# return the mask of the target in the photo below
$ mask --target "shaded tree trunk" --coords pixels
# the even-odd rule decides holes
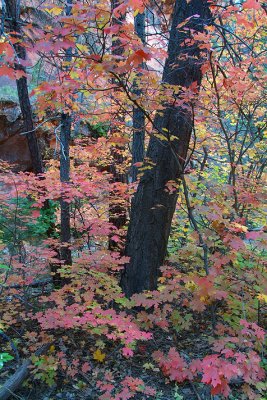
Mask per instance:
[[[130,257],[130,262],[125,267],[121,281],[122,288],[127,296],[146,290],[152,290],[156,288],[159,275],[159,269],[165,258],[172,219],[177,200],[177,191],[171,194],[166,192],[166,183],[173,180],[178,183],[182,173],[190,141],[193,119],[190,107],[184,108],[174,105],[166,107],[162,114],[156,116],[154,123],[155,129],[166,136],[166,141],[159,141],[154,135],[150,140],[146,156],[155,166],[151,169],[146,170],[140,181],[133,203],[128,231],[125,254]],[[202,32],[211,17],[207,1],[195,0],[188,1],[184,0],[176,0],[175,6],[172,18],[172,24],[168,48],[168,54],[163,73],[163,83],[180,86],[188,87],[195,81],[199,87],[202,78],[201,67],[203,61],[201,57],[197,44],[182,46],[183,40],[191,38],[190,30],[181,31],[176,27],[188,17],[187,28]]]
[[[137,107],[133,107],[133,132],[132,155],[132,160],[131,179],[133,183],[137,180],[138,168],[134,165],[139,162],[143,162],[145,149],[144,150],[145,128],[145,115],[143,111]],[[143,43],[145,43],[145,11],[143,14],[139,13],[136,15],[134,20],[135,30],[136,33]],[[141,92],[140,88],[136,87],[134,93],[139,96]],[[145,65],[143,62],[142,69]]]
[[[72,119],[70,113],[62,113],[61,116],[60,147],[60,180],[63,186],[69,184],[70,180],[70,159],[69,148],[71,136],[71,125]],[[60,251],[60,259],[67,265],[72,265],[72,257],[71,250],[69,246],[71,239],[70,214],[70,203],[65,200],[64,197],[61,197],[60,202],[61,225],[60,228],[60,237],[62,245]],[[71,15],[72,11],[72,0],[67,1],[65,7],[65,12],[67,16]],[[72,59],[72,49],[70,48],[65,51],[65,60],[70,63]],[[65,283],[56,272],[55,279],[61,284]]]
[[[118,195],[112,191],[110,193],[109,220],[109,222],[118,229],[122,229],[125,225],[127,220],[127,212],[126,208],[121,204],[117,204],[116,200]],[[120,172],[120,166],[124,163],[124,158],[122,154],[121,154],[124,148],[123,146],[116,145],[111,151],[112,163],[110,166],[110,173],[112,174],[111,183],[121,182],[122,183],[126,183],[127,179],[126,174]],[[111,50],[113,55],[123,55],[123,47],[119,39],[117,39],[112,41],[112,48]],[[122,130],[124,126],[124,115],[117,115],[117,124],[116,126],[113,124],[110,129],[112,135],[117,130]],[[109,239],[109,250],[122,252],[122,249],[119,247],[117,242],[111,239],[113,235],[112,233]],[[121,16],[118,18],[113,17],[112,24],[122,24],[126,16]],[[117,0],[111,0],[111,12],[121,3]]]
[[[38,144],[37,138],[35,133],[32,109],[29,97],[27,77],[23,76],[16,81],[18,96],[24,124],[24,130],[26,133],[27,140],[32,162],[32,171],[37,174],[43,172],[43,168],[41,155]],[[21,39],[20,3],[21,1],[13,0],[5,0],[7,25],[14,38]],[[13,45],[16,55],[17,62],[15,64],[15,70],[26,73],[26,69],[20,62],[20,60],[26,60],[26,48],[18,42]]]
[[[60,145],[60,180],[63,185],[68,184],[70,180],[70,166],[69,147],[71,132],[71,115],[63,113],[61,116],[61,122]],[[61,212],[61,232],[60,237],[62,245],[60,252],[60,257],[66,265],[71,265],[72,261],[71,251],[67,244],[70,243],[71,236],[70,221],[70,203],[61,198],[60,202]]]

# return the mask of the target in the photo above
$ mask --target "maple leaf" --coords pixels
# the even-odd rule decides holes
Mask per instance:
[[[256,0],[248,0],[243,3],[243,9],[250,9],[259,10],[261,7],[260,3]]]
[[[14,69],[7,66],[6,65],[2,65],[0,68],[0,76],[6,76],[10,78],[11,79],[16,79],[15,72],[15,70]]]
[[[106,357],[106,354],[101,352],[101,351],[102,350],[98,349],[93,353],[93,358],[97,361],[99,362],[103,362]]]
[[[245,245],[243,241],[240,237],[232,235],[228,233],[223,240],[228,245],[235,250],[245,249]]]
[[[14,51],[12,47],[9,43],[5,42],[0,42],[0,54],[3,55],[5,53],[6,56],[10,58],[13,55]]]
[[[109,27],[105,27],[104,29],[104,33],[108,34],[112,34],[114,35],[118,33],[120,29],[120,25],[118,24],[113,24],[113,25]]]
[[[133,350],[127,347],[124,347],[122,350],[123,355],[127,358],[132,357],[134,353],[133,354]]]
[[[187,24],[192,18],[198,18],[201,16],[198,14],[194,14],[196,15],[193,15],[187,18],[182,22],[177,25],[177,28],[180,28]]]
[[[128,58],[127,63],[129,64],[133,63],[133,65],[137,67],[138,65],[142,64],[144,60],[147,61],[151,59],[151,55],[149,52],[142,49],[140,49],[136,51]]]
[[[144,11],[145,7],[146,0],[128,0],[129,2],[129,6],[133,8],[133,10],[136,10],[140,12],[141,14]]]
[[[127,3],[124,2],[118,6],[115,9],[114,7],[113,13],[114,17],[119,18],[119,17],[124,15],[126,11],[127,7]]]
[[[266,303],[267,303],[267,295],[263,294],[258,294],[260,295],[257,295],[258,300],[262,301]]]
[[[217,385],[216,386],[211,388],[211,394],[213,395],[222,394],[223,396],[228,397],[231,391],[229,385],[228,385],[226,380],[222,378],[221,381],[221,383]]]
[[[49,13],[53,14],[53,15],[57,16],[61,14],[63,10],[63,8],[59,7],[56,6],[56,7],[45,8],[44,10]]]
[[[82,367],[81,369],[83,373],[86,373],[91,370],[91,368],[88,362],[85,362],[82,366]]]
[[[132,165],[136,167],[141,167],[143,164],[143,162],[137,162]]]
[[[40,215],[40,210],[33,210],[32,215],[33,218],[38,218]]]
[[[250,231],[252,232],[247,232],[246,235],[246,239],[251,240],[255,240],[259,237],[261,236],[262,232],[258,231]]]

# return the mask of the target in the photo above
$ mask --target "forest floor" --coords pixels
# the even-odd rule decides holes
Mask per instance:
[[[101,393],[96,383],[103,380],[107,372],[112,372],[112,382],[119,392],[119,383],[127,376],[143,379],[145,385],[154,388],[157,394],[152,396],[141,394],[135,394],[132,398],[138,400],[152,399],[159,400],[220,400],[221,396],[211,396],[208,387],[200,383],[185,383],[177,385],[165,378],[160,370],[151,358],[151,354],[159,349],[165,353],[173,346],[185,360],[189,361],[195,358],[201,358],[208,354],[210,350],[208,339],[212,334],[211,326],[203,330],[203,321],[195,321],[191,331],[181,334],[174,332],[164,332],[160,328],[152,330],[153,339],[138,345],[133,357],[126,359],[119,350],[120,346],[113,343],[105,343],[105,358],[102,362],[92,361],[92,350],[94,343],[90,341],[84,332],[74,331],[68,331],[68,342],[73,344],[67,349],[62,347],[60,334],[56,340],[56,350],[63,350],[67,352],[70,358],[79,358],[90,360],[92,369],[85,373],[80,371],[76,376],[67,379],[59,373],[51,385],[36,379],[32,374],[9,399],[16,400],[95,400],[100,399]],[[16,362],[12,361],[0,373],[0,386],[16,371]],[[242,398],[238,394],[231,399],[238,400]]]
[[[191,382],[186,381],[180,384],[176,384],[165,377],[157,364],[152,358],[152,354],[160,349],[166,355],[170,348],[174,348],[188,364],[194,359],[202,359],[211,353],[211,341],[214,337],[213,324],[214,313],[209,308],[202,313],[196,313],[191,324],[186,329],[178,330],[173,328],[166,330],[154,326],[148,331],[152,333],[152,339],[137,343],[133,357],[125,358],[121,352],[122,345],[113,340],[99,339],[98,347],[104,355],[103,359],[93,357],[96,347],[96,337],[88,331],[75,329],[47,331],[46,335],[53,339],[45,354],[47,358],[49,367],[31,369],[30,375],[9,398],[15,400],[93,400],[104,399],[103,394],[99,387],[99,382],[110,383],[114,385],[115,392],[119,393],[122,389],[121,382],[127,377],[142,379],[145,387],[149,387],[155,390],[156,395],[146,395],[142,393],[136,393],[131,397],[115,397],[119,400],[131,399],[144,400],[219,400],[225,397],[217,395],[211,395],[209,387],[199,381]],[[34,353],[43,339],[43,333],[39,325],[30,319],[17,325],[10,326],[6,332],[17,348],[20,360],[15,359],[6,363],[0,372],[0,389],[15,372],[24,359],[29,359]],[[74,364],[74,360],[78,360],[89,365],[88,371],[84,371],[77,365],[76,371],[73,375],[67,374],[57,364],[60,351],[64,356],[70,370]],[[242,380],[230,384],[232,393],[229,399],[234,400],[247,400],[240,390]],[[46,294],[52,292],[52,285],[48,282],[47,293],[41,292],[39,288],[32,289],[30,303],[35,301],[38,308],[38,297],[42,294]],[[4,342],[0,334],[1,351],[14,355],[14,351],[8,341]],[[186,320],[187,309],[179,308],[181,319]],[[135,309],[130,311],[134,321],[141,309]],[[28,335],[36,337],[36,347],[32,349],[27,340],[32,343],[32,338]],[[219,302],[217,312],[224,306]],[[107,373],[110,377],[110,382],[108,382]],[[110,400],[106,396],[104,400]],[[27,335],[21,334],[26,331]]]

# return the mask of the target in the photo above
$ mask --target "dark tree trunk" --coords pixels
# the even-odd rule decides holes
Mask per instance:
[[[62,113],[61,116],[60,147],[60,180],[63,187],[69,184],[70,180],[70,159],[69,148],[71,136],[71,125],[72,119],[70,113]],[[60,200],[61,222],[60,232],[60,237],[62,245],[60,251],[60,257],[64,264],[68,265],[72,265],[72,257],[71,250],[69,246],[71,239],[70,214],[70,203],[65,200],[63,195]],[[72,11],[72,0],[68,0],[68,3],[66,0],[65,11],[67,16],[71,15]],[[72,59],[72,49],[70,48],[65,51],[65,60],[70,63]],[[65,283],[56,273],[55,278],[58,282],[56,283],[61,284]]]
[[[69,184],[70,179],[70,168],[69,147],[71,132],[71,115],[63,113],[61,117],[60,149],[60,179],[63,185]],[[70,243],[71,236],[70,221],[70,203],[61,198],[60,202],[61,210],[61,242],[63,245],[60,252],[61,260],[63,260],[66,265],[71,265],[72,261],[71,251],[67,244]]]
[[[133,107],[133,132],[132,155],[132,160],[131,179],[133,183],[137,180],[138,168],[134,165],[139,162],[143,162],[144,158],[144,154],[145,124],[145,115],[143,111],[137,107]],[[140,13],[136,15],[134,22],[135,28],[136,33],[143,43],[145,43],[145,13]],[[137,86],[134,91],[135,94],[139,96],[141,94],[141,90]],[[142,68],[146,67],[143,63]]]
[[[116,192],[110,191],[109,221],[112,225],[118,229],[122,229],[125,225],[127,220],[127,212],[126,208],[121,204],[117,204],[117,196]],[[122,154],[124,147],[118,145],[113,147],[111,151],[112,163],[110,167],[110,173],[112,174],[111,183],[121,182],[122,183],[126,183],[127,179],[126,174],[120,172],[120,168],[124,162],[124,158]],[[123,54],[123,47],[119,39],[112,41],[112,54],[117,56]],[[122,131],[124,126],[124,115],[117,115],[117,125],[111,125],[110,130],[112,134],[118,130]],[[123,250],[119,247],[117,242],[112,239],[113,233],[109,240],[109,250],[121,252]],[[121,16],[118,18],[112,18],[112,24],[122,24],[126,16]],[[121,3],[117,0],[111,0],[111,12]],[[116,83],[116,80],[113,81]]]
[[[41,155],[38,144],[37,138],[35,132],[31,105],[29,97],[27,79],[25,75],[16,81],[19,101],[24,123],[24,130],[26,134],[28,145],[30,151],[32,163],[32,171],[37,174],[43,172],[43,168]],[[20,10],[20,1],[14,0],[5,0],[7,23],[10,32],[13,32],[12,36],[18,39],[21,39]],[[15,64],[15,69],[18,71],[22,71],[26,73],[25,67],[20,64],[19,60],[26,60],[26,52],[25,47],[18,42],[13,45],[16,53],[17,62]]]
[[[155,165],[152,169],[146,170],[140,181],[137,191],[133,201],[125,252],[130,258],[130,262],[125,267],[121,282],[123,290],[127,296],[146,290],[152,290],[156,288],[159,275],[159,267],[163,264],[166,253],[171,223],[177,200],[177,191],[169,195],[166,190],[166,182],[171,181],[179,182],[183,169],[189,145],[192,128],[192,113],[189,108],[185,109],[175,105],[167,106],[162,114],[156,116],[154,123],[156,129],[166,136],[167,141],[159,141],[156,136],[151,137],[146,155]],[[163,75],[163,83],[188,87],[195,81],[199,87],[202,78],[201,67],[203,61],[200,56],[200,51],[196,45],[190,45],[182,46],[183,41],[191,37],[189,29],[182,32],[176,27],[187,18],[192,17],[187,23],[187,27],[196,31],[204,31],[204,25],[209,22],[210,16],[208,1],[194,0],[189,1],[183,0],[176,0],[172,21],[168,50],[168,57],[165,64]],[[170,140],[170,135],[174,136],[176,140]]]

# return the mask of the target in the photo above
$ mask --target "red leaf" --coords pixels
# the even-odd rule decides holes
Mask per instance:
[[[246,235],[246,239],[249,239],[254,240],[258,238],[260,236],[262,232],[258,231],[254,231],[250,232],[247,232]]]
[[[34,218],[38,218],[40,215],[40,210],[34,210],[32,213],[32,217]]]
[[[11,57],[12,57],[12,56],[14,52],[12,46],[8,43],[4,42],[0,42],[0,54],[2,55],[4,52],[6,56]]]
[[[126,3],[123,3],[121,4],[113,10],[113,13],[114,17],[118,18],[119,17],[124,15],[126,11],[127,5]]]
[[[15,73],[14,69],[9,67],[5,65],[4,65],[0,67],[0,76],[6,76],[10,78],[10,79],[14,79],[14,80],[16,79],[15,74]]]
[[[115,24],[109,27],[104,28],[104,33],[108,34],[112,33],[110,34],[116,34],[118,33],[120,29],[120,25],[119,24]]]
[[[136,51],[128,58],[127,62],[128,64],[133,63],[134,67],[135,66],[141,65],[144,60],[146,61],[151,59],[151,54],[142,49],[140,49]]]
[[[133,350],[127,347],[124,347],[122,350],[122,352],[124,356],[124,357],[128,358],[133,356],[134,352],[133,354]]]
[[[82,370],[83,373],[88,373],[86,372],[90,371],[91,368],[88,362],[85,362],[82,366],[81,370]]]
[[[243,5],[243,9],[253,9],[257,10],[261,8],[261,7],[260,3],[256,0],[247,0]]]

